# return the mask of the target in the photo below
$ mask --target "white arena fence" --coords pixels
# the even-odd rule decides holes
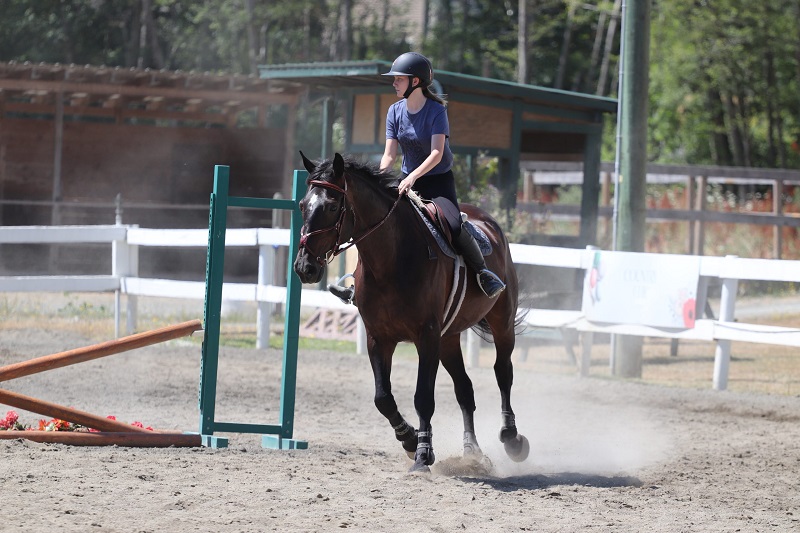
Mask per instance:
[[[122,313],[120,295],[126,295],[126,329],[129,334],[136,330],[138,296],[204,300],[205,281],[185,281],[139,277],[139,248],[143,246],[158,247],[208,247],[208,229],[150,229],[121,225],[102,226],[30,226],[0,227],[0,244],[55,244],[110,243],[112,248],[112,271],[110,275],[0,276],[0,292],[115,292],[115,329],[118,337]],[[748,324],[735,321],[734,313],[739,280],[800,282],[800,261],[750,259],[731,257],[691,256],[699,262],[699,285],[697,289],[696,310],[705,310],[709,281],[717,279],[722,287],[719,316],[715,318],[702,318],[699,312],[693,328],[663,328],[623,322],[600,322],[587,320],[584,312],[547,309],[527,309],[526,323],[533,328],[575,330],[583,334],[583,347],[579,365],[581,375],[588,375],[590,353],[593,333],[699,340],[717,343],[712,387],[721,391],[727,387],[731,342],[735,341],[800,347],[800,330],[777,326]],[[289,229],[248,228],[226,230],[226,247],[258,247],[258,283],[224,283],[223,300],[235,302],[254,302],[258,305],[257,328],[257,348],[268,347],[271,308],[275,304],[284,304],[287,288],[271,284],[277,248],[289,246]],[[596,249],[575,249],[516,244],[510,244],[514,263],[587,271],[591,268]],[[303,288],[301,297],[302,307],[353,309],[325,291]],[[479,340],[474,333],[468,332],[466,354],[471,365],[477,365]],[[357,348],[360,354],[365,351],[363,328],[360,324]],[[627,294],[617,294],[623,305]]]

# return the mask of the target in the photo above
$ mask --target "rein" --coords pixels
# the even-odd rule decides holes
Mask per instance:
[[[301,236],[299,247],[301,249],[305,248],[313,255],[307,244],[308,238],[312,236],[330,231],[336,231],[336,240],[333,248],[325,253],[325,260],[319,255],[315,256],[319,264],[322,265],[329,263],[337,256],[351,247],[356,245],[376,230],[382,226],[393,212],[403,195],[399,195],[386,215],[376,224],[370,228],[362,235],[344,245],[340,242],[341,238],[341,229],[347,209],[346,184],[344,189],[332,183],[320,180],[309,180],[309,186],[317,186],[335,191],[342,194],[342,204],[339,217],[336,223],[332,226],[316,230]]]

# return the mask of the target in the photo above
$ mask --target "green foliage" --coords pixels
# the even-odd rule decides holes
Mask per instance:
[[[420,1],[428,10],[429,31],[418,41],[419,19],[407,20],[409,4],[391,0],[368,2],[352,0],[352,36],[349,56],[341,57],[343,0],[204,1],[170,0],[3,0],[0,6],[0,60],[156,68],[254,74],[252,64],[319,62],[341,59],[390,59],[412,47],[429,55],[438,69],[515,81],[517,69],[518,2],[513,0]],[[800,31],[800,0],[652,0],[648,159],[663,163],[718,164],[792,168],[800,165]],[[564,89],[595,93],[599,63],[591,54],[597,41],[601,58],[613,1],[539,0],[528,3],[530,83],[547,87],[556,83],[565,35],[571,31],[562,76]],[[319,106],[310,105],[297,132],[299,140],[319,146]],[[615,88],[620,27],[609,49],[608,85]],[[614,159],[616,137],[614,120],[611,116],[604,135],[603,158]],[[492,182],[475,175],[460,186]]]

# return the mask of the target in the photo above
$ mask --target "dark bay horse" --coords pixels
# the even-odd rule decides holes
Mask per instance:
[[[411,471],[427,471],[434,460],[431,420],[434,412],[434,385],[440,362],[453,379],[456,398],[463,415],[465,456],[480,460],[482,453],[476,439],[473,417],[475,406],[473,386],[466,372],[460,344],[460,332],[476,326],[491,335],[496,348],[495,375],[500,390],[502,423],[499,437],[508,455],[515,461],[523,461],[529,453],[528,440],[517,432],[510,398],[513,376],[511,357],[515,342],[515,325],[518,303],[518,283],[508,244],[498,224],[486,212],[467,204],[459,205],[470,221],[487,235],[492,249],[486,257],[487,266],[505,281],[508,288],[495,299],[488,298],[478,286],[475,273],[461,269],[456,277],[456,260],[442,253],[431,233],[406,196],[398,197],[399,176],[379,169],[374,165],[343,157],[337,153],[333,159],[316,164],[303,156],[304,164],[309,173],[307,193],[300,203],[303,220],[300,245],[293,267],[303,283],[319,283],[326,263],[347,243],[358,246],[358,262],[354,275],[356,288],[355,301],[365,326],[368,352],[375,380],[375,405],[388,420],[407,453],[415,455]],[[399,412],[391,388],[390,377],[393,354],[398,342],[411,341],[416,347],[419,359],[414,405],[419,417],[419,429],[415,430]],[[453,301],[462,300],[454,316],[445,316]]]

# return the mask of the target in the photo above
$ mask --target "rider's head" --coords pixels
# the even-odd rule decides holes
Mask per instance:
[[[433,73],[431,63],[424,55],[414,52],[408,52],[401,55],[395,59],[389,72],[384,73],[385,76],[408,76],[409,80],[408,86],[404,94],[404,98],[408,98],[413,91],[418,88],[425,89],[430,86],[433,80]],[[418,78],[419,82],[416,86],[413,82],[414,78]]]

